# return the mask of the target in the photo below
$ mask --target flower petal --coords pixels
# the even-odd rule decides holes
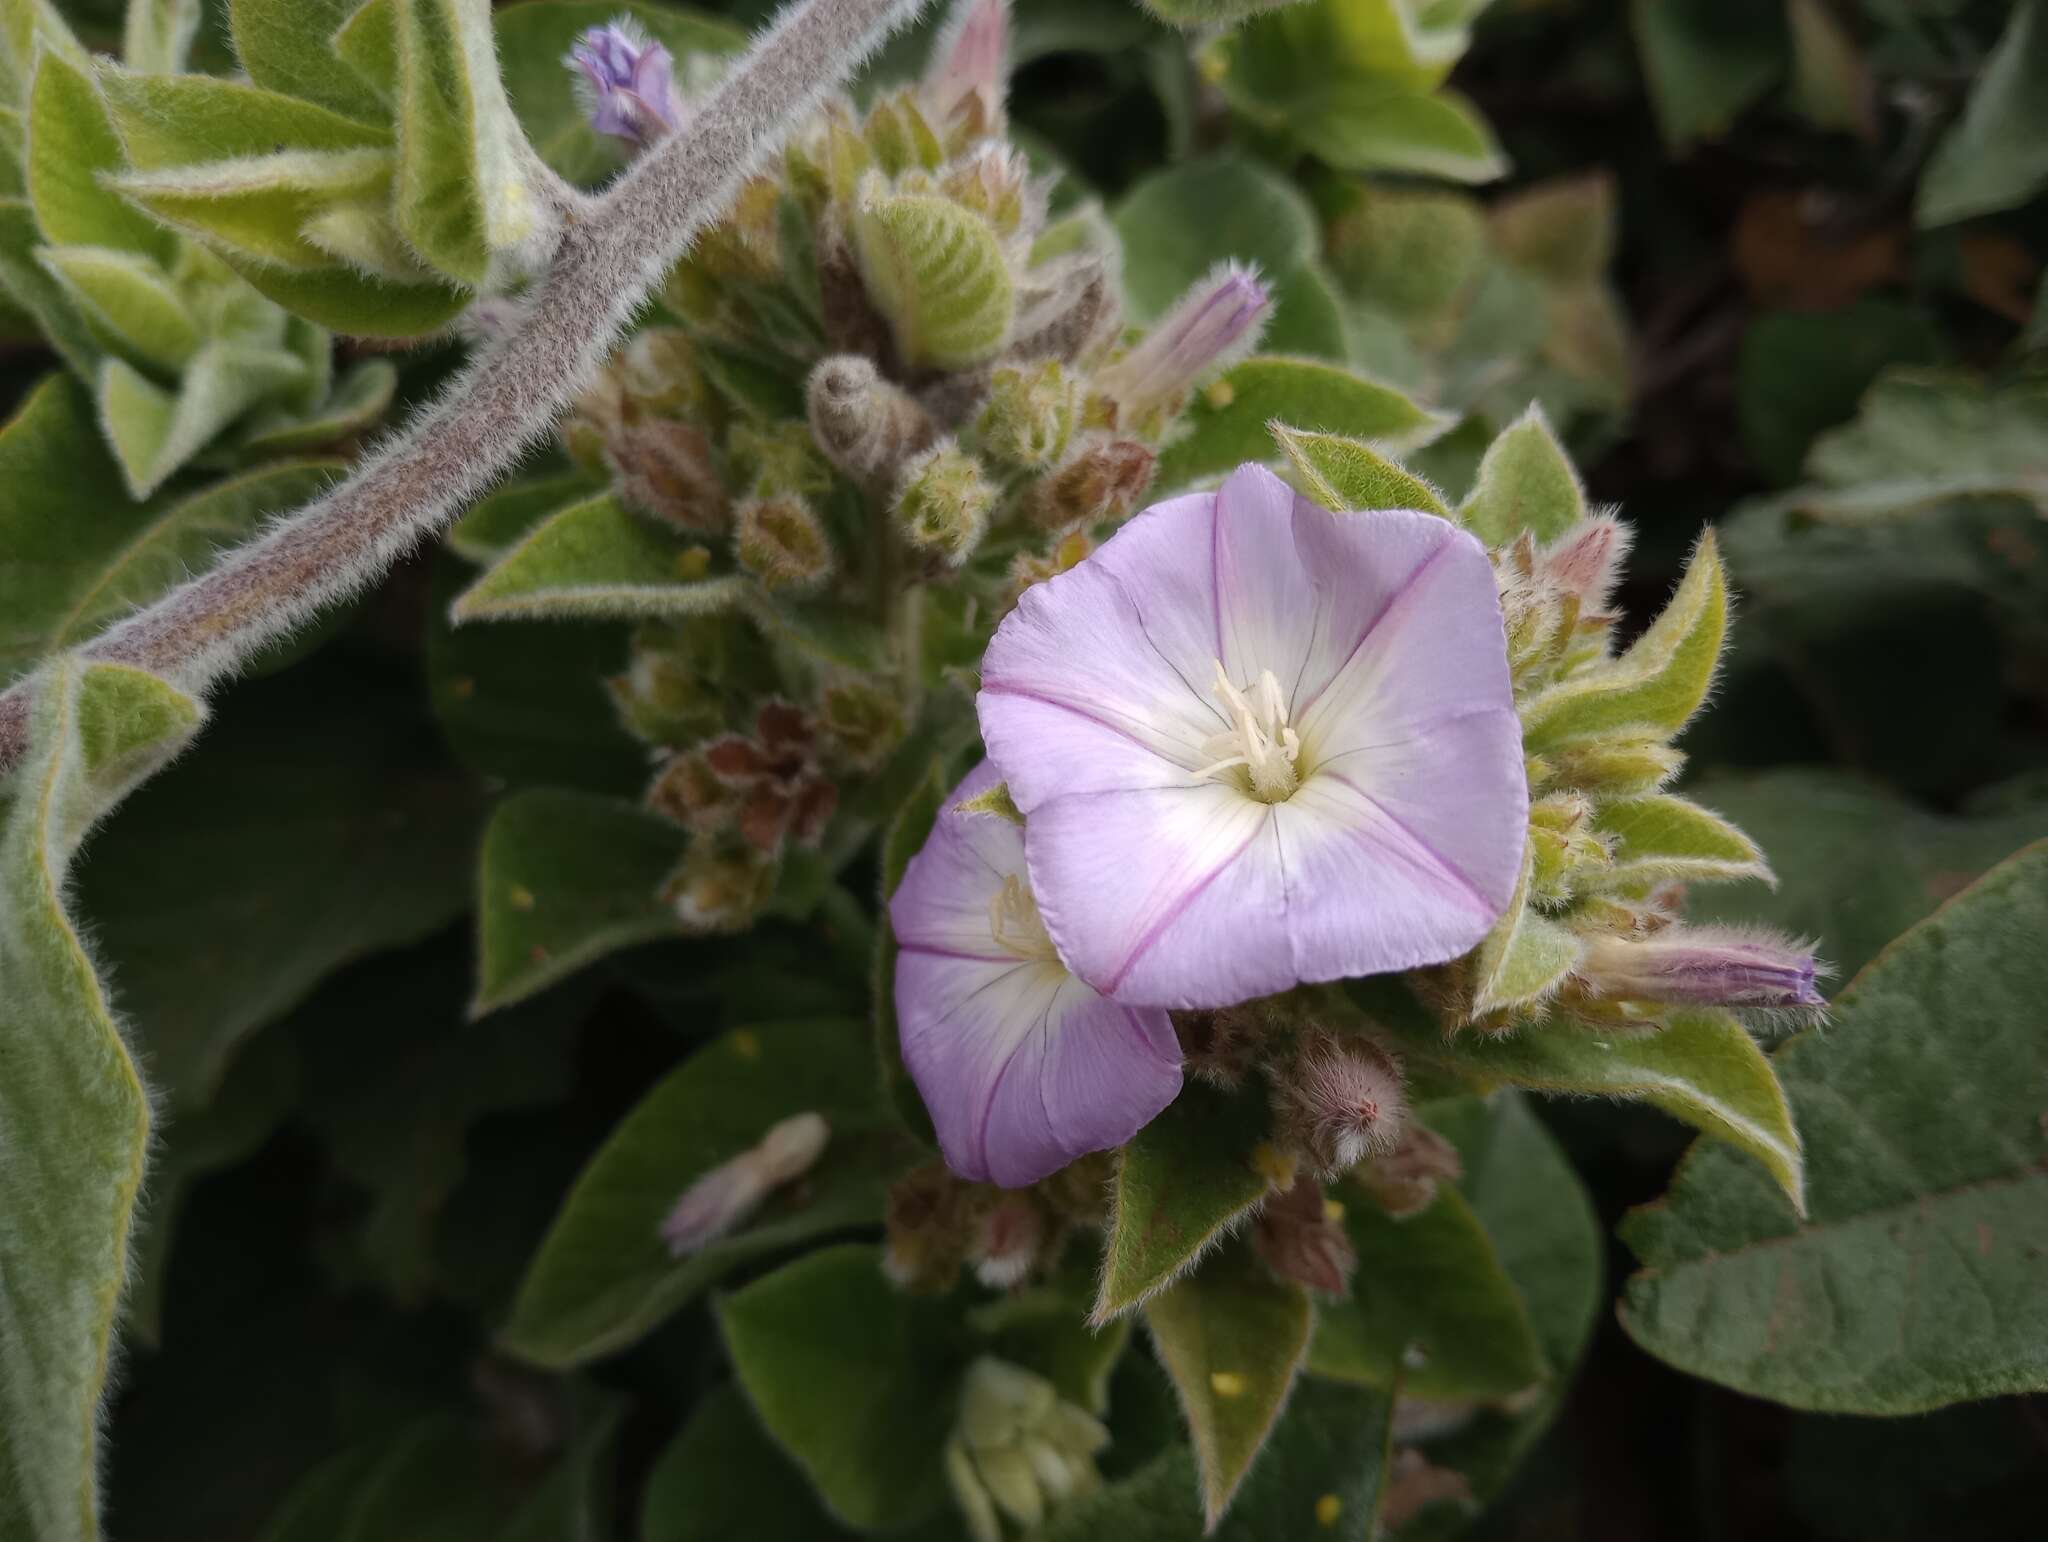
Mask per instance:
[[[990,815],[963,815],[952,812],[956,806],[993,786],[1001,778],[992,763],[984,760],[948,794],[925,845],[911,863],[889,904],[891,923],[900,947],[1008,964],[1016,959],[996,944],[991,931],[990,903],[1006,877],[1026,873],[1022,831],[1009,820]]]
[[[1128,1003],[1170,1007],[1211,1007],[1231,1004],[1293,985],[1283,880],[1271,835],[1270,808],[1217,781],[1186,788],[1056,797],[1028,818],[1025,835],[1032,883],[1048,933],[1069,968],[1104,994]]]
[[[1166,1013],[1128,1008],[1108,1002],[1053,963],[992,964],[907,950],[899,956],[896,989],[904,1058],[933,1117],[947,1164],[961,1176],[1013,1188],[1036,1182],[1079,1156],[1126,1142],[1176,1096],[1181,1085],[1180,1051]]]
[[[1430,515],[1399,512],[1332,517],[1324,525],[1306,516],[1299,526],[1304,559],[1330,572],[1370,573],[1374,581],[1346,590],[1315,667],[1327,682],[1297,698],[1294,713],[1309,765],[1322,766],[1377,744],[1399,742],[1420,727],[1476,711],[1511,710],[1513,701],[1496,582],[1484,551],[1473,538]],[[1513,779],[1526,790],[1525,776],[1518,768]],[[1519,765],[1519,728],[1512,731]]]
[[[1197,520],[1206,525],[1213,494],[1167,501],[1135,519],[1080,567],[1027,589],[985,653],[978,707],[985,741],[1025,814],[1054,793],[1186,784],[1207,759],[1202,745],[1227,725],[1208,692],[1213,669],[1213,587],[1209,553],[1187,551],[1186,527]],[[1203,619],[1193,633],[1185,625],[1191,612]]]

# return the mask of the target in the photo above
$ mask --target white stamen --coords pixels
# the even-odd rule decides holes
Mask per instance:
[[[1243,767],[1253,796],[1267,802],[1283,801],[1299,787],[1300,736],[1287,722],[1287,704],[1274,672],[1265,669],[1249,689],[1251,699],[1230,680],[1220,660],[1215,662],[1215,690],[1234,726],[1204,742],[1203,753],[1220,757],[1195,773],[1208,778]]]
[[[1006,876],[1001,887],[990,901],[989,910],[991,936],[998,947],[1021,959],[1056,963],[1058,955],[1040,916],[1036,902],[1028,887],[1017,875]]]

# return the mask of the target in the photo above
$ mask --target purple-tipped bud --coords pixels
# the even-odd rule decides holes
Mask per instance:
[[[1590,615],[1604,611],[1634,537],[1631,528],[1609,515],[1595,515],[1578,523],[1541,554],[1539,572],[1556,588],[1578,598],[1583,613]]]
[[[1255,347],[1273,304],[1271,293],[1253,271],[1235,263],[1223,263],[1206,275],[1134,349],[1099,374],[1096,389],[1117,405],[1121,424],[1137,424],[1156,411],[1167,408],[1214,374],[1228,367]]]
[[[690,1255],[727,1235],[758,1207],[772,1190],[800,1176],[817,1160],[829,1137],[829,1127],[821,1115],[807,1111],[773,1125],[757,1145],[704,1174],[686,1190],[661,1225],[659,1233],[675,1258]]]
[[[650,40],[635,22],[623,16],[609,24],[588,29],[575,41],[562,63],[576,73],[577,94],[594,131],[618,138],[636,147],[643,146],[680,126],[684,110],[673,79],[673,57],[661,43]]]
[[[1817,982],[1827,971],[1809,948],[1771,933],[1727,928],[1674,928],[1640,941],[1605,938],[1592,942],[1578,971],[1583,982],[1595,995],[1629,1000],[1766,1009],[1819,1009],[1827,1005]]]

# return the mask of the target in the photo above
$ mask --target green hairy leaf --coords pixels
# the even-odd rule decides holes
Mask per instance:
[[[149,75],[108,67],[99,76],[129,165],[147,172],[296,152],[326,154],[391,147],[392,131],[380,122],[362,122],[278,90],[207,75]]]
[[[1285,1402],[1310,1340],[1313,1312],[1306,1292],[1298,1285],[1274,1279],[1244,1243],[1228,1244],[1196,1272],[1145,1302],[1145,1319],[1160,1357],[1174,1383],[1197,1457],[1207,1525],[1213,1528],[1257,1456]]]
[[[642,1542],[716,1542],[742,1536],[757,1542],[812,1542],[838,1534],[801,1473],[763,1430],[737,1387],[727,1382],[705,1396],[679,1434],[659,1456],[647,1480],[638,1535]]]
[[[836,1519],[861,1530],[896,1529],[931,1515],[946,1500],[939,1453],[955,1417],[952,1377],[959,1365],[942,1348],[949,1333],[942,1306],[905,1295],[884,1278],[878,1248],[844,1244],[814,1252],[717,1301],[717,1318],[739,1382],[768,1432],[799,1465]]]
[[[1715,1011],[1671,1011],[1661,1029],[1609,1036],[1590,1028],[1557,1022],[1508,1034],[1459,1030],[1448,1037],[1396,979],[1381,977],[1349,983],[1348,993],[1380,1026],[1400,1037],[1408,1054],[1483,1093],[1508,1084],[1553,1093],[1608,1096],[1643,1101],[1756,1157],[1796,1206],[1804,1182],[1801,1140],[1770,1061],[1735,1017]]]
[[[1595,815],[1594,828],[1613,839],[1613,866],[1595,877],[1598,882],[1620,886],[1674,880],[1692,882],[1748,879],[1775,880],[1761,850],[1745,834],[1708,810],[1688,800],[1667,794],[1655,795],[1608,804]]]
[[[1534,853],[1532,848],[1525,853],[1522,876],[1502,918],[1476,950],[1472,962],[1472,1014],[1476,1018],[1499,1010],[1539,1002],[1556,990],[1584,955],[1585,945],[1573,930],[1548,918],[1528,903]]]
[[[267,455],[302,453],[344,443],[374,429],[390,411],[398,383],[398,371],[388,360],[369,359],[352,366],[307,416],[297,416],[283,409],[259,410],[246,419],[239,446],[246,452]]]
[[[864,1037],[854,1021],[826,1019],[741,1028],[707,1045],[657,1085],[615,1131],[581,1174],[532,1260],[500,1336],[506,1348],[541,1365],[565,1369],[619,1351],[645,1335],[727,1273],[818,1238],[880,1219],[887,1181],[900,1161],[901,1149],[877,1100]],[[803,1182],[775,1192],[733,1232],[692,1255],[674,1257],[658,1231],[664,1218],[694,1182],[757,1144],[773,1125],[801,1113],[820,1113],[831,1130],[825,1155]]]
[[[89,379],[102,350],[68,293],[40,262],[38,254],[44,244],[28,199],[0,195],[0,321],[0,336],[10,327],[40,334],[72,373]]]
[[[473,1010],[478,1016],[523,999],[621,946],[675,934],[679,923],[659,891],[683,851],[683,829],[628,803],[561,790],[534,789],[515,794],[496,805],[484,837],[478,880],[479,940],[478,988]]]
[[[101,342],[144,369],[172,376],[189,364],[202,343],[199,322],[159,265],[145,254],[104,247],[58,246],[39,248],[36,259],[60,283]]]
[[[868,290],[892,327],[898,352],[907,365],[947,369],[965,368],[992,359],[1007,339],[1017,306],[1014,286],[995,229],[976,212],[946,199],[919,195],[889,195],[865,200],[852,221],[855,249]]]
[[[1288,459],[1304,495],[1336,512],[1410,509],[1452,518],[1439,489],[1378,453],[1368,442],[1339,435],[1301,431],[1276,421],[1268,427]]]
[[[123,794],[184,745],[203,717],[199,703],[141,670],[64,659],[49,668],[36,695],[31,750],[12,773],[0,836],[0,1028],[10,1072],[0,1085],[0,1165],[19,1182],[33,1175],[38,1204],[12,1207],[1,1236],[0,1429],[8,1459],[0,1468],[0,1530],[36,1542],[91,1542],[99,1536],[98,1435],[117,1302],[125,1280],[128,1242],[150,1137],[150,1103],[63,892],[67,868],[89,829]]]
[[[1586,502],[1579,476],[1538,405],[1534,405],[1495,440],[1480,463],[1476,485],[1459,510],[1459,520],[1489,547],[1506,544],[1526,530],[1541,544],[1557,539],[1586,515]]]
[[[1473,106],[1453,93],[1388,95],[1367,89],[1335,94],[1294,126],[1308,149],[1332,166],[1346,170],[1428,175],[1462,183],[1488,183],[1506,175],[1511,166],[1491,131]]]
[[[451,613],[457,624],[485,620],[583,616],[625,619],[674,619],[732,609],[747,595],[748,581],[740,575],[698,576],[710,557],[704,546],[685,544],[644,518],[628,513],[611,494],[603,494],[571,505],[538,524],[456,600]]]
[[[1624,1327],[1646,1348],[1689,1372],[1799,1408],[1906,1415],[1965,1399],[2048,1388],[2048,1299],[2040,1289],[2039,1255],[2048,1244],[2048,1140],[2039,1095],[2048,1063],[2038,1023],[2048,964],[2038,939],[2048,920],[2048,845],[2037,843],[2006,862],[1888,947],[1839,997],[1833,1024],[1792,1038],[1773,1057],[1810,1142],[1809,1205],[1803,1218],[1717,1147],[1697,1147],[1682,1164],[1667,1198],[1630,1216],[1623,1236],[1646,1267],[1630,1280],[1620,1313]]]
[[[150,73],[175,73],[186,68],[189,53],[202,19],[203,0],[130,0],[125,17],[122,55],[128,67]]]
[[[1189,28],[1235,24],[1263,11],[1277,9],[1297,0],[1142,0],[1146,7],[1165,21]]]
[[[335,52],[332,40],[343,23],[356,11],[362,0],[227,0],[237,58],[256,84],[371,124],[383,123],[386,113],[381,96]]]
[[[1675,731],[1687,722],[1705,698],[1719,660],[1727,619],[1726,577],[1714,532],[1710,528],[1700,539],[1677,591],[1653,624],[1619,658],[1545,690],[1521,706],[1525,745],[1531,752],[1628,727],[1640,726]]]
[[[276,349],[209,343],[192,358],[175,395],[157,387],[127,364],[110,358],[101,367],[97,395],[101,424],[116,454],[131,495],[138,500],[146,498],[253,405],[303,379],[306,367],[301,357]]]
[[[512,482],[476,502],[449,530],[444,540],[449,549],[470,562],[488,567],[520,543],[539,523],[572,504],[584,502],[598,490],[592,478],[579,470]]]
[[[27,185],[38,223],[46,239],[59,244],[106,247],[164,258],[171,252],[171,236],[100,181],[124,166],[122,142],[91,74],[54,54],[42,55],[28,103]]]
[[[1270,1178],[1258,1165],[1271,1120],[1263,1094],[1255,1087],[1228,1094],[1191,1079],[1173,1103],[1125,1147],[1112,1191],[1112,1215],[1093,1321],[1103,1323],[1158,1293],[1187,1271],[1270,1191]]]
[[[1524,1392],[1545,1379],[1549,1369],[1529,1313],[1477,1215],[1456,1188],[1442,1183],[1432,1204],[1418,1215],[1395,1219],[1356,1184],[1339,1187],[1344,1228],[1359,1258],[1349,1297],[1322,1307],[1307,1365],[1313,1373],[1426,1398],[1498,1400]]]
[[[1767,90],[1786,65],[1786,42],[1781,17],[1760,16],[1755,12],[1731,17],[1719,0],[1631,0],[1631,21],[1652,106],[1666,144],[1675,151],[1697,139],[1718,137],[1727,131],[1735,118]]]
[[[1449,418],[1419,405],[1401,392],[1334,365],[1307,359],[1256,357],[1237,365],[1199,395],[1187,416],[1188,432],[1164,451],[1159,460],[1158,487],[1169,490],[1225,473],[1244,461],[1269,458],[1273,452],[1269,423],[1278,420],[1303,430],[1356,437],[1384,450],[1402,450],[1429,442],[1449,427]]]

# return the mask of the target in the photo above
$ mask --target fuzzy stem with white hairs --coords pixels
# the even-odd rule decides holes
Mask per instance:
[[[87,660],[130,664],[158,674],[187,690],[201,693],[266,643],[308,621],[319,610],[372,584],[400,557],[442,528],[460,507],[513,467],[587,384],[663,275],[781,140],[894,29],[916,15],[926,0],[799,0],[789,5],[682,127],[650,148],[597,199],[559,199],[564,218],[558,247],[518,323],[477,357],[443,394],[340,484],[197,576],[116,624],[79,650]],[[25,680],[0,695],[0,773],[12,768],[27,750],[30,684]]]

